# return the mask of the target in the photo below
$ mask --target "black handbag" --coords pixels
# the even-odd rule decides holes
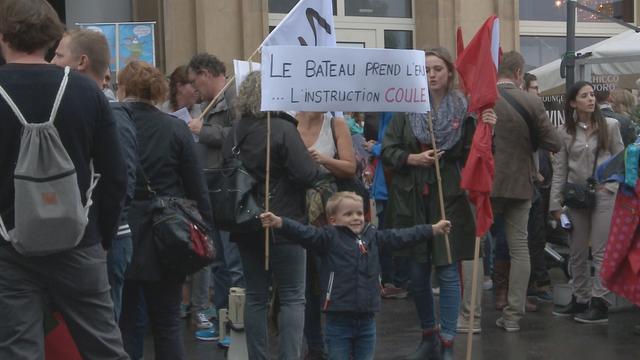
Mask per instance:
[[[596,187],[597,183],[594,177],[599,151],[599,145],[598,143],[592,172],[592,176],[586,179],[585,184],[578,184],[567,182],[565,184],[562,192],[565,206],[574,209],[590,209],[596,206]]]
[[[240,158],[240,145],[246,136],[238,142],[235,126],[233,131],[234,145],[232,149],[232,157],[225,160],[221,168],[204,169],[214,217],[217,227],[222,230],[234,233],[249,233],[259,231],[262,227],[259,215],[264,212],[264,208],[256,201],[256,191],[257,181],[245,168]]]
[[[216,254],[210,235],[211,229],[201,216],[195,201],[182,198],[158,196],[152,189],[149,181],[141,166],[138,167],[146,183],[147,190],[153,196],[148,210],[151,214],[153,243],[162,269],[167,273],[182,276],[190,275],[210,264],[214,261]]]

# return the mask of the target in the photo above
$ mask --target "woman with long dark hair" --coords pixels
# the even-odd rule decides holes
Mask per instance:
[[[563,145],[554,162],[553,178],[550,196],[550,211],[555,219],[560,220],[564,201],[563,190],[568,183],[586,185],[594,174],[594,169],[606,160],[624,149],[618,123],[615,119],[603,117],[596,102],[593,85],[589,82],[581,81],[573,85],[566,94],[565,111],[565,125],[559,130],[562,137]],[[606,247],[615,196],[617,191],[617,183],[595,184],[595,206],[587,209],[569,208],[566,214],[574,227],[570,235],[570,261],[573,280],[573,294],[571,303],[566,306],[554,308],[553,314],[559,316],[572,316],[576,321],[586,323],[608,323],[608,304],[604,297],[609,292],[602,284],[599,273]],[[589,260],[589,244],[591,248],[595,276],[592,282]]]

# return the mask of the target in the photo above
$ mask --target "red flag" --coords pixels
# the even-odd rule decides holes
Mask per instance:
[[[469,106],[469,111],[480,113],[484,110],[494,106],[498,95],[496,86],[497,78],[497,62],[499,47],[499,24],[497,16],[491,16],[483,25],[460,55],[456,61],[456,67],[461,80],[470,97]],[[461,176],[461,188],[468,191],[470,201],[476,206],[476,236],[482,236],[488,231],[493,221],[493,217],[490,199],[494,174],[494,160],[492,154],[492,131],[491,126],[482,122],[480,117],[473,139],[471,149]]]
[[[600,273],[603,283],[609,290],[625,298],[640,307],[640,234],[637,230],[640,223],[637,213],[640,208],[640,180],[636,184],[635,190],[631,195],[621,190],[617,193],[606,250]]]

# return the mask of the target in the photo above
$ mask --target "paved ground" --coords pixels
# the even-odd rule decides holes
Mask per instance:
[[[473,336],[473,360],[500,359],[521,360],[571,360],[575,359],[636,360],[640,359],[640,336],[632,334],[632,326],[640,323],[640,310],[628,309],[610,314],[609,326],[579,324],[569,319],[555,317],[551,314],[552,304],[541,304],[539,312],[527,314],[521,323],[522,330],[517,333],[507,333],[497,328],[494,323],[499,314],[492,308],[492,296],[490,291],[484,291],[484,312],[482,322],[482,334]],[[401,359],[412,352],[419,341],[420,336],[412,299],[404,300],[384,300],[383,309],[377,320],[378,332],[376,359]],[[185,342],[188,360],[220,360],[225,359],[223,351],[217,349],[216,344],[196,341],[192,330],[185,323]],[[466,334],[457,338],[455,345],[456,359],[465,359]],[[147,339],[146,348],[147,355],[153,355],[151,339]],[[146,356],[147,360],[154,356]]]

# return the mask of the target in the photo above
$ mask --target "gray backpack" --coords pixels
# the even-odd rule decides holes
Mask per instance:
[[[68,81],[69,67],[66,66],[63,79],[57,94],[49,120],[44,123],[28,123],[6,91],[0,85],[0,94],[8,104],[24,127],[22,134],[17,162],[14,173],[15,201],[15,228],[8,232],[0,216],[0,235],[12,244],[17,251],[26,256],[47,255],[75,248],[83,237],[88,220],[89,207],[92,205],[91,196],[100,176],[95,173],[91,162],[91,183],[87,192],[87,204],[83,206],[78,185],[75,167],[61,141],[57,129],[53,124]]]

